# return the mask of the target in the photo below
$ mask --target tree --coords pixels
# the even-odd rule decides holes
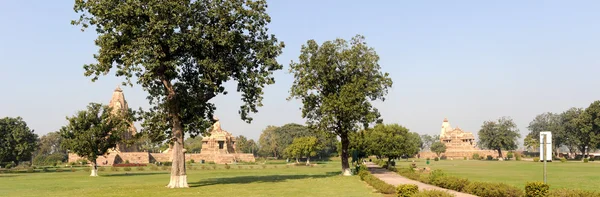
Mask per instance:
[[[441,153],[445,153],[447,148],[445,144],[439,141],[432,143],[431,147],[431,151],[435,153],[436,153],[437,157],[440,157]]]
[[[296,159],[296,163],[298,163],[298,159],[304,155],[307,159],[306,165],[310,165],[310,157],[313,156],[313,157],[317,155],[318,151],[320,151],[323,147],[322,145],[318,143],[318,139],[315,137],[301,137],[293,140],[292,144],[288,146],[285,150],[286,155],[288,156]]]
[[[129,130],[131,117],[128,118],[121,113],[112,113],[112,108],[96,103],[90,103],[85,110],[78,111],[73,117],[67,117],[68,124],[60,129],[60,133],[63,139],[62,144],[62,148],[66,149],[76,154],[81,157],[85,158],[91,162],[91,176],[97,176],[97,165],[96,161],[97,157],[107,154],[109,149],[115,148],[120,139],[120,134]]]
[[[0,162],[13,162],[17,164],[22,161],[27,161],[31,160],[32,154],[37,147],[38,146],[37,141],[38,137],[33,130],[29,129],[26,122],[20,117],[13,118],[11,117],[6,117],[1,119],[0,120]]]
[[[530,122],[529,126],[527,127],[530,132],[528,135],[535,140],[539,139],[539,133],[543,131],[552,131],[552,143],[554,151],[553,152],[558,155],[558,148],[563,145],[566,138],[564,130],[562,124],[562,115],[548,112],[536,116],[534,120]]]
[[[535,149],[539,148],[539,143],[537,139],[537,138],[532,137],[532,134],[528,134],[524,139],[524,145],[528,150]]]
[[[579,129],[577,123],[578,119],[581,115],[583,113],[583,109],[579,108],[570,108],[561,114],[561,125],[564,133],[564,137],[563,144],[568,148],[570,153],[574,154],[576,153],[579,141],[578,138],[577,133],[579,133]]]
[[[193,138],[189,138],[185,140],[184,146],[186,150],[186,152],[193,153],[200,153],[202,149],[202,138],[201,136],[197,136]]]
[[[33,161],[34,165],[50,165],[59,163],[66,160],[68,157],[67,152],[61,146],[62,138],[59,132],[50,132],[42,136],[39,140],[39,147],[34,156]]]
[[[434,142],[439,141],[439,136],[438,138],[434,138],[434,136],[431,136],[427,134],[425,134],[420,136],[422,143],[421,150],[430,150],[431,146]]]
[[[275,126],[267,126],[262,132],[259,138],[260,151],[261,155],[266,156],[272,155],[273,156],[277,158],[279,157],[280,153],[278,148],[276,132],[277,127]]]
[[[169,188],[188,188],[183,148],[185,131],[192,137],[208,133],[207,129],[214,123],[213,114],[216,107],[210,100],[220,94],[228,94],[223,84],[231,80],[237,81],[237,91],[241,93],[243,103],[239,111],[242,120],[249,123],[253,120],[248,113],[256,113],[262,104],[263,89],[266,85],[275,83],[271,72],[283,68],[276,60],[285,45],[267,32],[267,24],[272,20],[266,12],[267,5],[265,0],[247,1],[193,1],[187,0],[155,1],[130,0],[126,1],[76,0],[74,10],[82,15],[71,23],[75,25],[81,25],[83,29],[93,26],[98,36],[95,42],[100,51],[94,56],[98,63],[84,65],[85,76],[93,76],[92,81],[116,68],[116,76],[124,77],[124,84],[133,85],[132,80],[136,80],[148,94],[150,109],[141,113],[145,123],[145,132],[154,132],[153,137],[166,138],[171,146],[173,156]]]
[[[482,126],[478,134],[479,138],[479,142],[482,147],[498,151],[499,158],[503,158],[502,149],[507,150],[516,150],[518,142],[517,141],[520,136],[519,131],[516,125],[513,120],[509,117],[502,117],[495,121],[485,121]]]
[[[376,155],[381,158],[383,156],[387,157],[388,161],[405,156],[410,157],[417,153],[419,150],[421,142],[420,137],[415,133],[409,132],[409,129],[397,124],[392,124],[386,125],[382,124],[378,124],[372,129],[367,130],[363,136],[366,144],[367,152],[371,154]]]
[[[291,87],[289,100],[293,98],[301,100],[303,104],[302,111],[302,117],[307,119],[307,124],[314,132],[329,132],[339,136],[341,140],[342,171],[344,175],[350,175],[348,159],[349,155],[349,134],[357,131],[361,127],[368,128],[369,124],[382,121],[378,110],[371,105],[370,101],[383,100],[388,88],[393,85],[388,73],[382,73],[378,62],[379,58],[374,49],[367,46],[363,36],[357,35],[349,41],[341,39],[324,42],[320,47],[315,40],[310,40],[302,47],[298,62],[291,62],[290,71],[294,76],[294,81]]]
[[[579,143],[579,148],[585,157],[589,154],[589,150],[597,146],[600,141],[600,101],[595,101],[588,106],[580,115],[576,121],[578,129],[576,131],[575,135],[577,136]]]

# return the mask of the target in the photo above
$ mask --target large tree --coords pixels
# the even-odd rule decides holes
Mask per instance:
[[[60,129],[60,133],[63,139],[62,144],[62,148],[66,149],[71,152],[90,161],[91,163],[91,176],[97,176],[97,166],[96,159],[100,156],[107,154],[108,150],[115,148],[120,139],[120,134],[129,131],[131,118],[122,113],[112,113],[111,107],[96,103],[90,103],[85,110],[78,111],[73,117],[67,117],[68,124]]]
[[[57,164],[67,159],[67,154],[66,150],[61,147],[62,138],[59,132],[50,132],[42,136],[39,140],[39,147],[35,154],[33,161],[34,165],[48,165]]]
[[[583,113],[583,109],[579,108],[574,108],[574,107],[567,110],[560,114],[561,116],[561,126],[564,134],[563,135],[564,139],[563,140],[563,145],[567,147],[570,153],[575,154],[578,149],[579,139],[577,135],[579,132],[579,128],[577,124],[578,119],[581,115]]]
[[[563,145],[566,138],[566,135],[563,127],[563,123],[562,116],[559,114],[548,112],[546,113],[540,114],[535,117],[533,121],[530,122],[528,127],[527,127],[530,132],[527,136],[534,140],[538,141],[539,137],[539,133],[543,131],[548,131],[552,132],[552,143],[553,147],[552,148],[557,156],[559,147]]]
[[[241,93],[243,103],[239,110],[240,118],[250,123],[252,119],[248,114],[257,112],[257,107],[262,105],[263,87],[274,82],[271,72],[283,68],[275,59],[282,51],[283,43],[267,33],[267,25],[272,20],[266,12],[267,5],[265,0],[232,1],[214,0],[202,0],[198,1],[184,0],[158,1],[130,0],[124,1],[86,0],[75,0],[74,10],[82,15],[71,23],[86,28],[92,25],[98,35],[95,43],[100,49],[94,56],[98,63],[84,65],[86,76],[93,76],[93,81],[115,69],[116,76],[124,77],[126,84],[132,85],[133,79],[147,92],[151,108],[143,114],[146,132],[161,133],[172,145],[173,162],[170,181],[167,188],[188,188],[183,148],[185,132],[192,136],[206,134],[213,121],[213,113],[216,107],[210,100],[218,95],[227,93],[223,84],[231,80],[237,81],[237,91]]]
[[[481,147],[499,151],[498,152],[498,157],[503,159],[502,150],[516,150],[518,142],[517,141],[520,136],[519,130],[513,120],[509,117],[502,117],[495,121],[485,121],[482,126],[478,133],[479,139],[479,143]]]
[[[441,153],[445,153],[447,148],[445,144],[439,141],[433,142],[430,148],[432,152],[436,153],[437,157],[440,157]]]
[[[404,156],[409,157],[413,156],[420,150],[421,140],[418,134],[410,132],[407,128],[397,124],[391,124],[387,125],[381,124],[377,124],[373,129],[369,129],[363,134],[365,141],[368,154],[369,153],[379,157],[384,156],[388,158],[388,161]]]
[[[589,153],[590,149],[594,149],[600,142],[600,101],[595,101],[588,106],[580,115],[578,119],[576,120],[578,129],[577,129],[575,134],[578,139],[579,149],[586,158]]]
[[[368,128],[371,123],[381,122],[380,114],[370,101],[383,100],[388,90],[393,84],[387,73],[380,72],[379,58],[374,49],[368,46],[363,35],[357,35],[349,41],[342,39],[327,41],[320,45],[314,40],[309,40],[301,49],[301,53],[297,62],[290,63],[290,71],[294,76],[294,81],[291,87],[289,99],[295,98],[301,100],[303,104],[302,111],[302,117],[307,119],[307,124],[314,132],[328,132],[338,135],[341,140],[341,145],[342,170],[344,175],[351,175],[348,162],[349,152],[349,134],[358,131],[361,127]]]
[[[312,157],[316,156],[319,151],[323,148],[322,144],[319,143],[317,138],[315,137],[298,137],[300,138],[295,138],[292,143],[288,146],[286,148],[284,151],[287,156],[296,159],[296,163],[298,163],[298,159],[301,157],[306,157],[307,159],[306,164],[309,165],[310,163],[310,157]]]
[[[425,134],[420,136],[422,142],[421,149],[422,150],[429,150],[434,142],[439,141],[439,137],[437,138],[434,137],[436,136],[427,135],[429,134]]]
[[[278,150],[277,137],[278,137],[276,131],[278,127],[274,126],[267,126],[262,132],[259,138],[260,152],[261,155],[266,157],[271,156],[278,158],[281,154],[281,152],[278,152],[279,148]]]
[[[12,118],[14,117],[6,117],[1,119],[0,120],[0,162],[13,162],[17,164],[22,161],[29,161],[31,158],[34,151],[37,147],[37,142],[38,136],[28,127],[26,122],[20,117]]]

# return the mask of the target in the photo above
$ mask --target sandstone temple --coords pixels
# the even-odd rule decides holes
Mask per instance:
[[[203,137],[201,153],[197,154],[191,154],[185,153],[185,157],[186,161],[192,160],[197,161],[213,162],[220,164],[239,162],[256,162],[253,154],[238,153],[236,146],[236,138],[230,133],[222,129],[219,120],[215,117],[215,122],[210,129],[210,135]],[[169,149],[161,153],[140,152],[139,147],[139,143],[136,142],[134,137],[137,131],[133,123],[130,123],[131,126],[129,132],[125,132],[122,137],[123,142],[118,143],[114,149],[110,150],[108,154],[98,157],[96,162],[100,166],[109,166],[115,164],[124,163],[127,161],[130,163],[146,163],[167,162],[172,160],[172,154]],[[121,88],[117,87],[114,91],[111,99],[108,105],[113,108],[113,113],[129,113],[129,108]],[[82,158],[73,153],[69,153],[68,162],[76,162]]]
[[[458,127],[452,128],[448,120],[445,118],[442,123],[440,135],[440,141],[446,145],[446,152],[441,154],[441,156],[445,156],[448,158],[458,158],[462,159],[465,157],[471,159],[472,155],[476,153],[484,157],[488,155],[496,156],[498,154],[494,151],[490,150],[482,150],[478,148],[473,133],[464,131]],[[431,158],[437,157],[435,153],[429,151],[425,151],[420,153],[420,157]]]

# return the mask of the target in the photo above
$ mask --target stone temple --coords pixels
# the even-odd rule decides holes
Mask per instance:
[[[201,153],[197,154],[193,154],[185,153],[185,161],[193,160],[198,162],[203,160],[206,162],[213,162],[220,164],[239,162],[256,162],[253,154],[238,153],[236,146],[236,138],[230,133],[222,129],[217,118],[215,118],[215,122],[211,129],[209,136],[204,136]],[[162,153],[152,153],[140,151],[138,142],[136,142],[134,137],[137,131],[133,123],[131,123],[130,129],[121,136],[124,141],[119,144],[107,154],[97,158],[97,164],[100,166],[108,166],[125,162],[142,164],[146,163],[167,162],[172,160],[172,153],[168,150]],[[117,87],[114,91],[108,106],[113,107],[113,113],[128,113],[129,108],[121,88]],[[82,158],[73,153],[69,153],[68,163],[76,162]]]
[[[494,151],[490,150],[482,150],[477,147],[477,144],[474,136],[472,132],[467,132],[458,127],[452,128],[449,121],[445,118],[442,123],[440,135],[440,141],[446,145],[446,152],[441,154],[441,156],[445,156],[448,158],[453,158],[462,159],[466,157],[471,160],[472,155],[476,153],[484,157],[488,155],[495,156],[498,154]],[[420,157],[433,158],[437,156],[436,154],[430,151],[426,151],[419,153]]]

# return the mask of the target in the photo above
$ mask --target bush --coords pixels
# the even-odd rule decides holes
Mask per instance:
[[[461,192],[470,183],[468,179],[464,178],[460,178],[451,176],[441,176],[433,181],[432,184],[443,188]]]
[[[215,170],[217,168],[216,165],[211,165],[212,169]]]
[[[158,166],[153,165],[153,166],[150,167],[150,170],[154,171],[158,171],[159,170]]]
[[[514,156],[515,155],[511,152],[508,152],[507,157],[508,160],[512,159]]]
[[[588,163],[589,159],[588,158],[584,158],[583,162],[586,163]]]
[[[595,156],[591,156],[590,158],[589,156],[589,161],[594,161],[595,160]]]
[[[528,182],[525,187],[525,196],[528,197],[545,197],[548,195],[549,191],[549,185],[541,182]]]
[[[213,161],[209,161],[209,162],[206,163],[208,164],[217,164]]]
[[[478,153],[474,153],[472,156],[473,161],[474,160],[478,160],[480,157]]]
[[[136,164],[130,163],[126,163],[124,164],[113,164],[114,167],[134,167],[143,166],[147,166],[147,164]]]
[[[436,180],[441,178],[441,177],[445,176],[445,173],[442,171],[438,169],[437,169],[435,170],[434,170],[430,173],[429,178],[429,183],[433,183],[432,184],[436,182]]]
[[[129,164],[130,163],[127,159],[125,162],[125,164]]]
[[[567,162],[567,159],[563,157],[559,159],[561,160],[560,161],[563,163]]]
[[[226,164],[225,165],[225,169],[230,169],[232,167],[230,165]]]
[[[439,158],[437,157],[435,157],[434,161],[439,161]]]
[[[77,170],[78,169],[72,168],[71,167],[71,172],[76,172]]]
[[[538,157],[534,157],[533,160],[535,162],[539,162],[540,160],[540,158]]]
[[[412,197],[453,197],[455,196],[447,192],[438,190],[424,190],[426,191],[422,191],[411,196]]]
[[[440,157],[440,160],[446,160],[447,158],[448,157],[444,155]]]
[[[596,192],[586,191],[574,189],[568,189],[562,188],[564,189],[558,189],[550,190],[548,196],[549,197],[595,197],[600,196],[600,193]]]
[[[168,170],[168,167],[166,166],[161,166],[161,170]]]
[[[103,167],[101,167],[97,169],[99,170],[97,171],[103,171],[107,170]]]
[[[59,172],[63,172],[63,169],[62,168],[58,168],[54,171]]]
[[[516,153],[515,154],[515,160],[517,161],[521,161],[522,156],[520,155],[522,154]]]
[[[49,171],[47,167],[43,167],[42,170],[44,172],[48,172]]]
[[[196,162],[192,159],[191,158],[190,163],[194,163]]]
[[[135,169],[138,171],[145,171],[145,168],[141,166],[139,166]]]
[[[396,188],[393,186],[377,178],[367,171],[360,171],[361,179],[382,193],[387,194],[392,194],[396,193]]]
[[[419,192],[419,189],[417,185],[409,184],[401,184],[396,187],[396,191],[397,197],[410,197]]]
[[[463,156],[463,160],[467,160],[467,159],[466,155],[464,158]]]
[[[162,165],[165,166],[172,166],[172,162],[163,162]]]
[[[12,163],[9,163],[5,165],[5,168],[10,169],[14,166],[13,165]]]
[[[85,159],[78,159],[76,163],[76,164],[87,165],[88,163],[89,162]]]
[[[493,160],[493,156],[489,155],[487,155],[486,158],[488,160]]]
[[[478,196],[483,197],[519,197],[523,196],[523,192],[521,189],[501,183],[474,182],[472,182],[464,188],[464,192]]]
[[[28,173],[33,173],[34,171],[34,167],[28,167],[26,171]]]
[[[130,167],[124,167],[123,170],[126,171],[130,171],[133,169]]]

